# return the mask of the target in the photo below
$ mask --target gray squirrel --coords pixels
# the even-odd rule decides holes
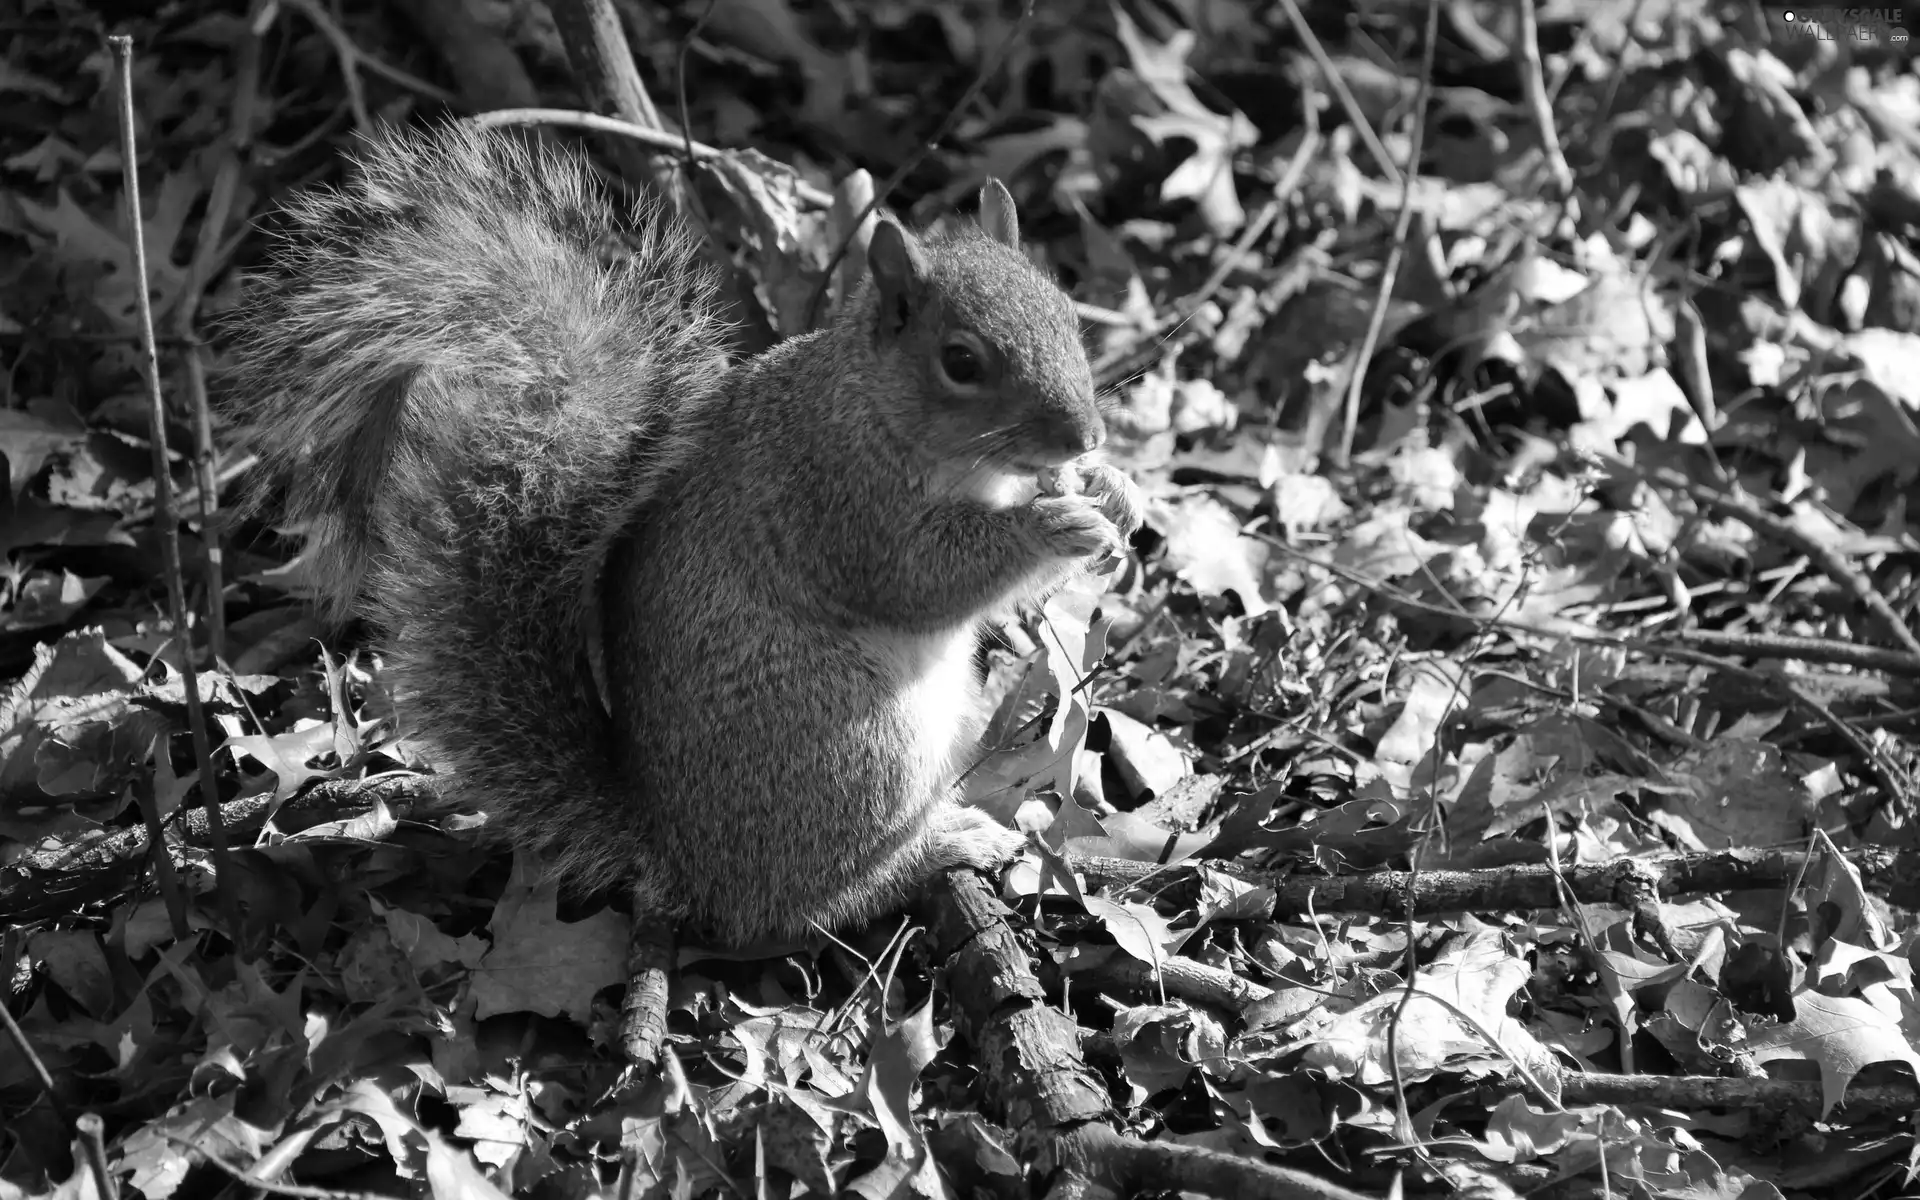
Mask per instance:
[[[459,124],[423,133],[383,133],[363,142],[351,183],[294,199],[270,281],[240,317],[234,368],[236,430],[263,470],[255,509],[309,526],[311,561],[328,615],[370,620],[407,719],[447,779],[443,789],[576,888],[628,887],[638,912],[698,924],[726,943],[793,937],[881,914],[940,868],[1003,866],[1024,840],[958,798],[985,719],[973,658],[983,624],[1053,590],[1078,566],[1122,552],[1141,519],[1138,491],[1118,469],[1087,463],[1106,435],[1074,310],[1065,293],[1022,255],[1012,198],[997,181],[983,188],[978,225],[921,236],[883,218],[870,239],[868,276],[826,327],[732,363],[713,299],[718,282],[681,219],[652,205],[624,215],[576,158]],[[603,248],[624,237],[627,253],[608,263]]]

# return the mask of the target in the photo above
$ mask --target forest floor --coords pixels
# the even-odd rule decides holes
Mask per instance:
[[[1031,842],[1001,879],[947,879],[913,913],[760,957],[680,948],[661,1076],[637,1079],[617,1053],[630,921],[599,898],[566,896],[420,794],[432,768],[396,712],[364,629],[324,627],[306,602],[300,535],[223,516],[253,472],[217,417],[226,335],[285,198],[342,177],[355,130],[507,108],[608,109],[583,93],[546,7],[502,0],[182,0],[159,7],[29,0],[0,26],[0,451],[7,469],[0,692],[0,1200],[18,1196],[781,1196],[1024,1196],[1044,1187],[1296,1197],[1316,1194],[1292,1169],[1371,1195],[1910,1196],[1920,1084],[1915,806],[1920,797],[1920,540],[1920,78],[1899,12],[1702,3],[1315,2],[1236,0],[786,6],[785,0],[617,6],[668,135],[648,142],[554,126],[614,175],[678,170],[711,237],[741,268],[744,348],[800,330],[838,242],[824,201],[861,177],[915,224],[967,208],[988,176],[1008,183],[1032,251],[1079,302],[1119,462],[1149,498],[1130,561],[1015,628],[992,666],[997,715],[969,794]],[[164,419],[157,459],[122,147],[131,134]],[[131,35],[129,76],[104,35]]]

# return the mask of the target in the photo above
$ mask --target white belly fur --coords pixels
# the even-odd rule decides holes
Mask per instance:
[[[958,780],[970,764],[984,720],[972,665],[976,631],[970,626],[929,636],[876,632],[861,635],[861,645],[877,667],[892,679],[897,717],[914,738],[913,769],[924,796],[941,792]]]

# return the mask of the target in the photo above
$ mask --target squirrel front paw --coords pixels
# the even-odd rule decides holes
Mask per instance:
[[[1018,831],[1006,828],[980,809],[952,803],[937,814],[928,835],[929,856],[937,870],[965,866],[988,872],[996,871],[1017,855],[1026,846],[1026,837]]]
[[[1120,469],[1105,464],[1097,464],[1082,468],[1082,493],[1097,503],[1101,511],[1118,530],[1123,539],[1130,539],[1143,523],[1144,499],[1137,485]]]
[[[1042,543],[1050,553],[1065,559],[1095,558],[1102,559],[1123,549],[1125,542],[1124,536],[1105,512],[1099,498],[1084,493],[1056,496],[1041,496],[1031,501],[1030,508]]]

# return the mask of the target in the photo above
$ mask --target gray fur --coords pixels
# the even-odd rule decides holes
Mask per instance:
[[[1017,213],[1011,194],[997,178],[989,178],[982,186],[979,197],[980,222],[982,229],[994,240],[1017,251],[1020,247]]]
[[[896,321],[883,320],[877,288],[864,285],[831,326],[729,368],[711,303],[715,282],[683,227],[650,211],[632,258],[609,270],[593,250],[626,227],[575,160],[531,153],[498,136],[453,127],[428,135],[385,135],[365,147],[354,185],[298,200],[278,282],[246,317],[238,374],[244,435],[283,496],[275,515],[309,522],[330,613],[362,613],[383,628],[390,673],[452,796],[489,811],[492,824],[580,887],[626,883],[644,905],[704,923],[732,943],[870,917],[941,866],[996,866],[1021,840],[957,801],[956,776],[975,750],[979,714],[969,661],[979,623],[1053,587],[1083,559],[1115,550],[1138,521],[1137,499],[1118,472],[1091,470],[1083,494],[996,499],[1005,478],[1076,461],[1103,436],[1086,358],[1068,299],[1016,251],[973,227],[939,238],[903,237],[915,282]],[[977,388],[948,387],[934,364],[957,329],[991,349],[992,376]],[[608,715],[580,664],[603,625]]]

